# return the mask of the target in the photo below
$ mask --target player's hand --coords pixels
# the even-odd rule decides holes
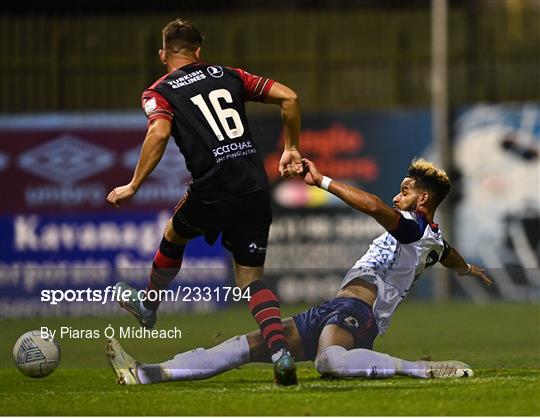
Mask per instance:
[[[129,184],[117,187],[112,190],[107,197],[107,201],[116,207],[119,207],[121,202],[130,199],[136,194],[137,190],[130,182]]]
[[[279,172],[282,177],[288,177],[301,175],[303,173],[302,158],[298,150],[284,150],[281,158],[279,164]]]
[[[314,186],[320,186],[323,176],[318,170],[314,163],[306,158],[303,158],[302,161],[304,170],[303,175],[303,179],[306,184]]]
[[[470,271],[465,274],[461,274],[464,275],[479,278],[485,284],[489,286],[491,286],[493,282],[492,281],[485,273],[486,269],[481,268],[475,265],[470,264]]]

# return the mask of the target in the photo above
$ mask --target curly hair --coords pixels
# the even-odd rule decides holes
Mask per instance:
[[[408,169],[408,177],[415,180],[415,187],[426,190],[431,193],[433,199],[432,204],[436,207],[441,203],[451,190],[452,186],[449,177],[445,171],[436,167],[433,163],[421,158],[415,158],[411,163]]]
[[[162,30],[163,40],[163,48],[177,54],[182,50],[194,51],[202,45],[203,37],[197,28],[189,21],[179,18],[168,23]]]

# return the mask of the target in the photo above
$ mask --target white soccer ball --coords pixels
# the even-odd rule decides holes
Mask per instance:
[[[15,364],[20,371],[27,376],[37,378],[45,377],[52,373],[58,367],[60,360],[60,347],[54,339],[50,338],[42,338],[40,330],[33,330],[25,333],[19,337],[13,349],[13,357]]]

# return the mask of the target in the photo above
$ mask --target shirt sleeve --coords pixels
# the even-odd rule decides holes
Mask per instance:
[[[270,89],[275,82],[274,80],[264,77],[251,74],[246,71],[241,69],[233,68],[240,76],[243,82],[244,86],[244,101],[263,101],[266,96],[267,96]]]
[[[164,119],[172,121],[173,117],[173,111],[171,107],[169,102],[160,94],[154,90],[146,90],[142,96],[142,106],[145,113],[148,119],[148,124],[157,119]]]
[[[426,226],[428,222],[424,215],[419,212],[398,211],[400,216],[396,228],[388,232],[397,239],[399,243],[406,244],[420,240],[422,237]]]
[[[443,262],[448,255],[452,247],[450,245],[444,238],[443,241],[443,251],[439,260],[439,262]]]

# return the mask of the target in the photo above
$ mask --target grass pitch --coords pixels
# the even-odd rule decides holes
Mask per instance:
[[[105,336],[98,339],[60,339],[62,362],[58,370],[45,379],[32,379],[24,376],[12,365],[11,352],[14,341],[25,331],[45,326],[56,329],[66,325],[76,329],[97,329],[101,331],[110,324],[115,328],[134,325],[131,317],[121,314],[113,318],[43,318],[0,321],[0,413],[4,415],[540,415],[540,305],[496,304],[479,307],[466,304],[436,305],[405,303],[399,310],[387,335],[376,340],[374,349],[408,359],[430,355],[435,359],[459,359],[471,365],[477,374],[474,378],[455,380],[418,380],[400,377],[384,380],[366,380],[358,379],[328,380],[319,378],[311,363],[301,363],[299,372],[300,386],[292,388],[275,387],[272,383],[272,369],[266,365],[249,365],[205,381],[180,382],[148,386],[125,387],[117,385],[105,358]],[[125,349],[144,362],[156,362],[171,358],[175,353],[196,347],[213,345],[233,335],[253,330],[254,324],[246,308],[237,308],[210,314],[188,314],[160,317],[158,327],[164,329],[179,327],[182,331],[182,340],[122,340]],[[302,307],[283,309],[287,315],[299,311]]]

